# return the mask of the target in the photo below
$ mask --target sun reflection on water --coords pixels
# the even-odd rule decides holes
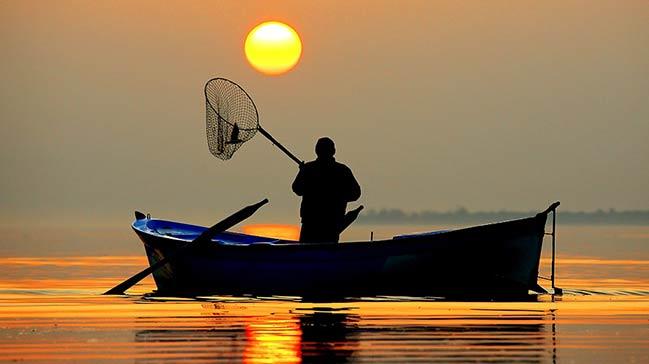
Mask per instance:
[[[261,320],[246,324],[245,330],[246,344],[243,354],[243,362],[252,364],[261,363],[297,363],[301,362],[301,337],[302,333],[299,324],[293,320]]]

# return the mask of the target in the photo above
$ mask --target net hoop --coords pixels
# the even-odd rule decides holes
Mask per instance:
[[[212,78],[205,84],[204,91],[206,106],[206,130],[208,147],[212,155],[218,158],[226,160],[231,158],[236,151],[247,141],[253,138],[259,128],[259,117],[257,108],[249,94],[239,84],[224,78]]]

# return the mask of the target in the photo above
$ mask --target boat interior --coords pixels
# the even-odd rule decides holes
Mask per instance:
[[[148,234],[188,242],[193,241],[208,228],[205,227],[170,221],[154,219],[146,219],[144,220],[138,220],[133,224],[133,228]],[[257,243],[270,244],[275,244],[298,243],[295,241],[289,241],[272,238],[243,234],[234,232],[224,232],[215,235],[211,240],[220,244],[249,245]]]

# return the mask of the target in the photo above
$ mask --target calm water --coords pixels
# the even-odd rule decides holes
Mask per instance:
[[[561,227],[559,242],[558,286],[565,288],[564,297],[532,296],[528,302],[451,302],[436,298],[390,297],[358,297],[336,303],[308,303],[293,297],[204,297],[194,300],[146,297],[155,287],[152,279],[145,280],[123,297],[106,297],[99,294],[147,265],[138,242],[127,229],[79,229],[4,230],[0,250],[0,362],[134,362],[138,363],[183,362],[201,363],[214,362],[284,363],[299,362],[567,362],[649,362],[649,227]],[[414,227],[383,227],[375,229],[376,236],[418,230]],[[348,234],[353,238],[365,236],[367,228],[360,226]],[[543,259],[542,274],[549,272],[549,260]]]

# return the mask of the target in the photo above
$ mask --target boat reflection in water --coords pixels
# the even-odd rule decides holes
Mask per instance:
[[[302,331],[302,339],[301,344],[303,362],[325,362],[329,363],[346,362],[351,358],[357,350],[360,344],[359,331],[357,323],[360,319],[358,315],[352,315],[343,313],[329,312],[326,311],[309,313],[299,316],[300,327]]]
[[[219,304],[205,304],[201,317],[185,321],[184,325],[171,325],[167,328],[143,330],[136,333],[135,342],[147,344],[138,345],[138,362],[188,360],[257,363],[279,362],[284,363],[312,362],[337,363],[360,361],[402,360],[407,361],[473,361],[477,362],[498,361],[552,362],[557,361],[553,311],[522,310],[508,311],[486,309],[482,312],[473,312],[467,316],[450,314],[442,316],[411,316],[395,310],[389,316],[371,309],[314,307],[293,309],[285,314],[278,313],[259,316],[249,315],[243,310],[237,312],[224,308]]]

